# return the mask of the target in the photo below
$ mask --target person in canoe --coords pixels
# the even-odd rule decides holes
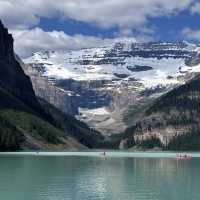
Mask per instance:
[[[185,160],[192,159],[192,156],[191,155],[183,154],[185,155],[179,154],[177,154],[176,157],[176,159],[182,160],[180,159]]]
[[[106,152],[105,151],[101,153],[101,156],[105,157],[106,156]]]

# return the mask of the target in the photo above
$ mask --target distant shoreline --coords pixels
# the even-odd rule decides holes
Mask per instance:
[[[56,156],[65,157],[69,156],[80,157],[103,157],[101,156],[107,157],[118,158],[122,157],[133,158],[174,158],[176,157],[178,153],[185,153],[189,154],[193,157],[196,158],[200,158],[200,152],[162,152],[145,152],[136,152],[112,151],[105,151],[105,154],[105,155],[102,154],[104,151],[90,151],[80,152],[76,151],[60,152],[47,152],[38,151],[34,152],[0,152],[0,156]]]

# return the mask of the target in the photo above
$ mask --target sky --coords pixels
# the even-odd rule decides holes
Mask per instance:
[[[35,52],[43,50],[75,50],[85,48],[102,46],[122,38],[130,38],[135,42],[162,41],[167,41],[171,42],[187,40],[188,42],[200,43],[200,0],[55,0],[0,0],[0,19],[13,35],[15,42],[15,50],[17,54],[24,58]]]

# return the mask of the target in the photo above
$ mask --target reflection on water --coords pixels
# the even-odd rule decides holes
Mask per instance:
[[[10,156],[6,157],[0,156],[0,199],[5,200],[81,200],[167,200],[199,200],[200,196],[199,192],[200,178],[199,167],[200,169],[200,159],[194,159],[190,161],[178,161],[168,158],[117,158],[79,157],[52,157]]]

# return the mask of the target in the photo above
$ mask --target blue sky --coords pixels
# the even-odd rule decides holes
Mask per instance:
[[[180,35],[180,30],[182,30],[186,27],[196,30],[200,29],[200,14],[191,14],[188,9],[184,11],[177,14],[179,15],[165,17],[165,16],[149,19],[148,26],[154,29],[153,33],[147,34],[152,36],[152,40],[161,41],[177,41],[188,40],[181,33]],[[65,20],[58,18],[40,18],[40,22],[37,26],[41,27],[44,31],[51,31],[55,30],[59,31],[63,31],[67,34],[73,36],[77,34],[80,34],[105,38],[115,38],[116,34],[120,29],[116,26],[107,28],[103,28],[98,26],[94,24],[87,23],[70,19],[65,19]],[[132,36],[142,34],[133,29]],[[191,41],[195,42],[199,42],[198,41],[191,38]]]
[[[117,38],[131,37],[135,42],[154,41],[180,41],[185,40],[197,43],[200,43],[200,0],[111,0],[103,0],[99,1],[95,0],[27,0],[0,0],[0,18],[12,34],[15,40],[15,49],[18,54],[23,57],[27,57],[34,52],[44,50],[62,50],[77,49],[100,46],[108,43]]]
[[[151,20],[151,23],[155,26],[155,30],[154,37],[159,40],[170,41],[176,41],[186,40],[189,38],[185,38],[180,32],[182,30],[186,27],[196,30],[200,29],[200,23],[197,22],[200,20],[200,15],[198,14],[191,15],[189,11],[187,10],[183,12],[182,12],[175,16],[169,17],[159,17]],[[195,42],[197,42],[197,40],[190,39],[194,41]]]
[[[62,20],[58,18],[52,18],[50,19],[46,18],[42,18],[41,17],[39,26],[44,30],[47,31],[51,31],[55,30],[59,31],[63,31],[67,34],[72,35],[81,34],[90,36],[94,36],[106,38],[112,38],[114,37],[114,33],[118,31],[118,29],[117,27],[107,28],[103,28],[99,27],[94,24],[86,23],[78,21],[72,19],[68,19]]]

